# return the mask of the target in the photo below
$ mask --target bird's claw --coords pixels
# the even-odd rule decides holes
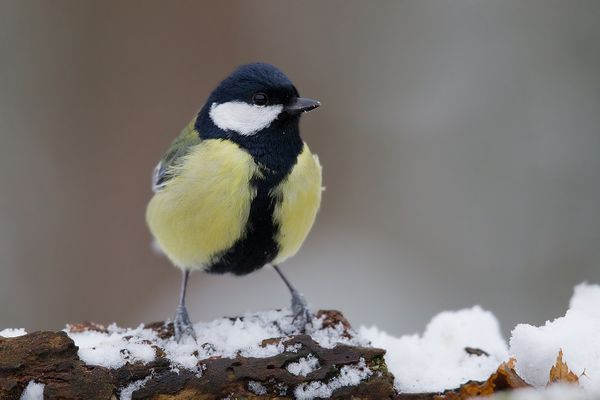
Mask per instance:
[[[197,340],[195,331],[193,325],[190,320],[187,310],[184,305],[179,305],[176,310],[176,314],[175,318],[173,322],[174,328],[175,340],[179,343],[184,336],[191,336],[195,341]]]
[[[308,325],[312,325],[314,315],[310,309],[307,302],[304,297],[299,291],[293,290],[292,293],[292,306],[293,318],[292,323],[300,332],[305,333]]]

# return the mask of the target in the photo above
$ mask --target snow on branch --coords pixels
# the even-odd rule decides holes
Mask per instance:
[[[104,400],[203,398],[208,399],[334,399],[461,400],[490,396],[497,400],[532,400],[545,399],[576,400],[600,400],[600,285],[578,285],[566,314],[539,327],[523,324],[514,328],[508,343],[501,335],[498,322],[493,314],[478,307],[437,314],[427,326],[424,333],[395,337],[373,327],[354,330],[339,311],[319,311],[307,333],[296,331],[289,310],[268,311],[196,324],[197,341],[187,337],[182,343],[174,342],[172,323],[155,323],[130,329],[87,323],[69,325],[63,332],[35,332],[27,335],[23,329],[5,329],[0,332],[0,399],[18,399],[33,400],[48,398]]]

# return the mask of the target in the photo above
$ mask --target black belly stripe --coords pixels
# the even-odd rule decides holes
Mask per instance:
[[[211,265],[207,266],[206,271],[210,273],[232,273],[236,275],[244,275],[254,271],[269,263],[277,256],[279,249],[275,239],[279,228],[273,217],[275,206],[282,200],[273,198],[270,194],[272,189],[276,187],[285,179],[292,170],[303,148],[303,142],[299,136],[298,117],[277,119],[267,128],[255,135],[248,136],[233,134],[221,130],[214,125],[208,114],[208,110],[206,106],[200,113],[196,122],[196,127],[203,139],[219,139],[232,141],[250,154],[261,170],[260,176],[254,176],[250,183],[256,191],[256,195],[251,204],[248,220],[245,233],[231,248],[213,257]]]
[[[206,272],[219,274],[228,272],[237,275],[244,275],[252,272],[271,262],[276,256],[279,250],[278,245],[275,240],[278,229],[273,217],[275,206],[278,200],[270,196],[270,191],[274,187],[269,180],[254,177],[250,184],[256,189],[256,195],[251,204],[247,226],[244,236],[240,239],[228,250],[214,258],[214,262],[207,268]]]

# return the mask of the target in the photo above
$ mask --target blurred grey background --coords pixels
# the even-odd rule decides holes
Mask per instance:
[[[564,313],[573,285],[581,281],[600,282],[600,1],[360,1],[272,2],[125,1],[1,1],[0,16],[0,328],[58,329],[68,322],[86,320],[127,325],[169,318],[175,310],[180,276],[166,259],[153,253],[144,219],[145,206],[150,197],[150,172],[168,144],[199,108],[212,88],[238,64],[259,60],[277,64],[293,79],[303,95],[322,100],[323,107],[303,118],[303,136],[322,160],[326,188],[321,214],[301,252],[284,266],[289,275],[316,308],[341,308],[355,325],[376,324],[394,334],[418,332],[436,312],[479,304],[497,313],[506,334],[517,322],[539,323]],[[274,272],[267,268],[247,277],[192,275],[188,304],[194,320],[288,305],[288,292]]]

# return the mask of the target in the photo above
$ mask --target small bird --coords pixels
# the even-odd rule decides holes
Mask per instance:
[[[154,171],[152,185],[154,194],[147,207],[146,220],[157,245],[173,264],[182,270],[181,292],[174,322],[175,337],[178,342],[185,335],[196,337],[185,304],[187,281],[191,271],[200,270],[210,273],[246,275],[270,263],[291,292],[294,323],[302,330],[311,321],[312,315],[303,296],[290,283],[277,265],[297,253],[313,224],[321,202],[322,174],[318,159],[300,137],[299,122],[301,114],[317,108],[321,102],[299,96],[299,92],[286,75],[272,64],[254,63],[241,66],[217,86],[199,112],[175,139]]]

